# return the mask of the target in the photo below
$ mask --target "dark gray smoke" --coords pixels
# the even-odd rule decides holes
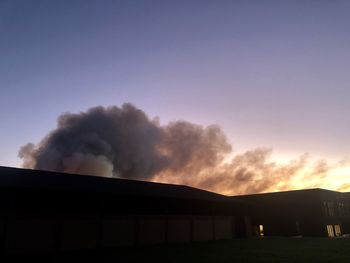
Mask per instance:
[[[45,170],[107,176],[115,176],[124,178],[149,179],[159,172],[168,169],[176,171],[188,166],[193,162],[198,162],[206,166],[215,164],[226,153],[231,150],[223,132],[216,126],[203,127],[182,121],[170,123],[166,126],[161,126],[158,121],[149,119],[144,112],[129,104],[125,104],[120,107],[97,107],[78,114],[64,113],[58,119],[58,127],[51,132],[36,146],[30,143],[22,147],[19,152],[19,156],[24,160],[23,167]]]
[[[36,145],[30,143],[20,148],[19,155],[23,160],[23,167],[43,170],[135,179],[185,184],[227,194],[240,194],[292,189],[299,186],[294,183],[298,180],[302,182],[304,186],[318,187],[331,168],[325,161],[309,164],[307,155],[303,155],[299,158],[282,165],[270,160],[271,149],[258,148],[232,157],[232,150],[222,130],[216,125],[205,127],[184,121],[172,122],[166,125],[161,125],[157,119],[149,119],[144,112],[130,104],[124,104],[120,107],[96,107],[78,114],[64,113],[58,119],[57,128],[51,132],[40,142]]]

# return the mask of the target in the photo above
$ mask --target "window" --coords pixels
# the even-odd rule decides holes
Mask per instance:
[[[342,216],[346,216],[346,208],[344,203],[338,203],[338,208],[339,216],[344,217]]]
[[[327,229],[328,237],[334,237],[334,234],[333,225],[327,225],[326,227]]]
[[[335,236],[339,237],[337,236],[341,236],[341,230],[340,225],[334,225],[335,235]]]
[[[334,203],[332,202],[328,202],[328,213],[330,217],[335,216],[334,205]]]
[[[329,216],[328,211],[328,207],[327,202],[324,201],[323,204],[323,208],[324,214],[325,216]]]
[[[259,225],[258,228],[259,232],[259,236],[264,236],[264,230],[263,225]]]

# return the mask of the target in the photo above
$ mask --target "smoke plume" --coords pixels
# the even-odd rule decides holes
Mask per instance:
[[[184,121],[171,122],[166,125],[161,125],[157,119],[151,119],[141,110],[130,104],[124,104],[120,107],[95,107],[79,114],[65,113],[58,118],[57,128],[52,131],[40,142],[36,145],[29,143],[20,149],[19,156],[23,161],[23,167],[43,170],[132,179],[184,184],[227,194],[242,194],[291,189],[297,180],[310,182],[307,186],[318,187],[320,179],[326,176],[331,167],[323,160],[310,164],[307,154],[301,156],[297,159],[285,164],[281,164],[271,161],[271,149],[259,148],[233,156],[232,149],[223,131],[216,125],[205,127]]]

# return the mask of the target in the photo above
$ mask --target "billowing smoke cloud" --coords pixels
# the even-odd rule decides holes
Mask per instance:
[[[23,167],[53,171],[72,172],[104,176],[115,176],[123,178],[150,179],[159,172],[169,170],[176,172],[193,165],[206,167],[216,165],[231,149],[222,131],[216,126],[203,127],[183,121],[174,122],[162,127],[156,119],[152,120],[147,117],[144,112],[129,104],[125,104],[121,107],[97,107],[79,114],[65,113],[58,118],[58,127],[50,133],[36,146],[30,143],[22,147],[19,152],[19,156],[23,159]]]
[[[78,114],[64,113],[58,119],[57,128],[51,132],[40,142],[36,145],[30,143],[22,147],[19,152],[19,157],[23,159],[23,167],[45,170],[93,175],[185,184],[227,194],[241,194],[290,189],[294,181],[298,179],[310,182],[308,186],[319,187],[319,180],[326,176],[330,168],[328,164],[322,160],[311,165],[308,161],[308,155],[302,155],[299,159],[293,160],[286,164],[281,165],[270,160],[271,149],[259,148],[232,157],[232,148],[222,130],[216,125],[205,127],[184,121],[172,122],[166,125],[161,125],[157,119],[150,119],[144,112],[130,104],[124,104],[120,107],[96,107]]]

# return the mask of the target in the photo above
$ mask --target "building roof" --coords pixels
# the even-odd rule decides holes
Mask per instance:
[[[30,190],[45,190],[77,192],[105,193],[117,195],[150,196],[189,199],[220,201],[228,201],[232,202],[232,200],[226,196],[211,192],[187,186],[170,184],[158,183],[123,179],[81,175],[53,172],[36,170],[5,167],[0,166],[0,189],[7,189]],[[237,200],[236,202],[241,202]]]
[[[249,197],[270,196],[273,195],[294,194],[292,193],[299,194],[305,192],[327,192],[338,193],[342,193],[337,191],[320,188],[312,188],[310,189],[304,189],[292,190],[275,192],[259,193],[250,194],[246,195],[241,195],[231,196],[232,198]]]

